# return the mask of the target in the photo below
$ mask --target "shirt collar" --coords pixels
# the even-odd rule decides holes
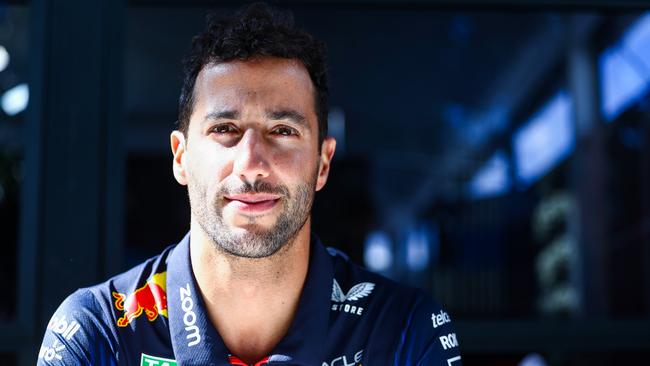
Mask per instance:
[[[205,304],[199,290],[193,272],[189,252],[190,239],[189,232],[170,254],[167,271],[167,295],[170,333],[176,361],[183,365],[229,365],[227,358],[229,353],[220,336],[212,324],[205,309]],[[329,311],[333,273],[332,262],[326,250],[317,238],[312,234],[308,272],[299,301],[298,309],[287,333],[273,351],[269,358],[269,364],[284,365],[314,365],[322,362],[322,354],[327,336],[329,320]]]

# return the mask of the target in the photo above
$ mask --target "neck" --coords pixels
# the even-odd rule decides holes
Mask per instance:
[[[307,274],[310,246],[310,221],[309,218],[293,239],[274,254],[265,258],[247,258],[237,257],[218,249],[197,223],[192,222],[190,252],[193,270],[199,288],[205,301],[208,315],[230,351],[243,360],[253,363],[267,355],[286,333],[295,314],[302,289]]]

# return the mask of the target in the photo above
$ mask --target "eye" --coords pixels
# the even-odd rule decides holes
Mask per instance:
[[[277,134],[283,136],[296,136],[298,135],[298,131],[292,128],[285,126],[279,126],[272,131],[272,133]]]
[[[214,132],[218,134],[225,134],[237,132],[236,128],[233,126],[229,124],[224,124],[216,126],[212,130],[212,132]]]

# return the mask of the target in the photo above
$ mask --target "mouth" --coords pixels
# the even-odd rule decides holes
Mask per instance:
[[[258,193],[256,194],[243,194],[229,195],[224,197],[227,205],[231,205],[238,210],[250,213],[259,213],[273,209],[279,201],[281,197],[273,194]]]

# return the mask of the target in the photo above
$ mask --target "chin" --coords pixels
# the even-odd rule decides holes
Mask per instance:
[[[238,228],[250,230],[256,228],[260,228],[263,230],[267,230],[271,228],[275,225],[277,221],[277,217],[269,215],[258,216],[238,215],[228,225],[234,229]]]
[[[235,225],[229,228],[231,232],[238,236],[251,235],[259,235],[268,233],[271,229],[273,225],[263,225],[256,223],[247,223],[243,224]]]

